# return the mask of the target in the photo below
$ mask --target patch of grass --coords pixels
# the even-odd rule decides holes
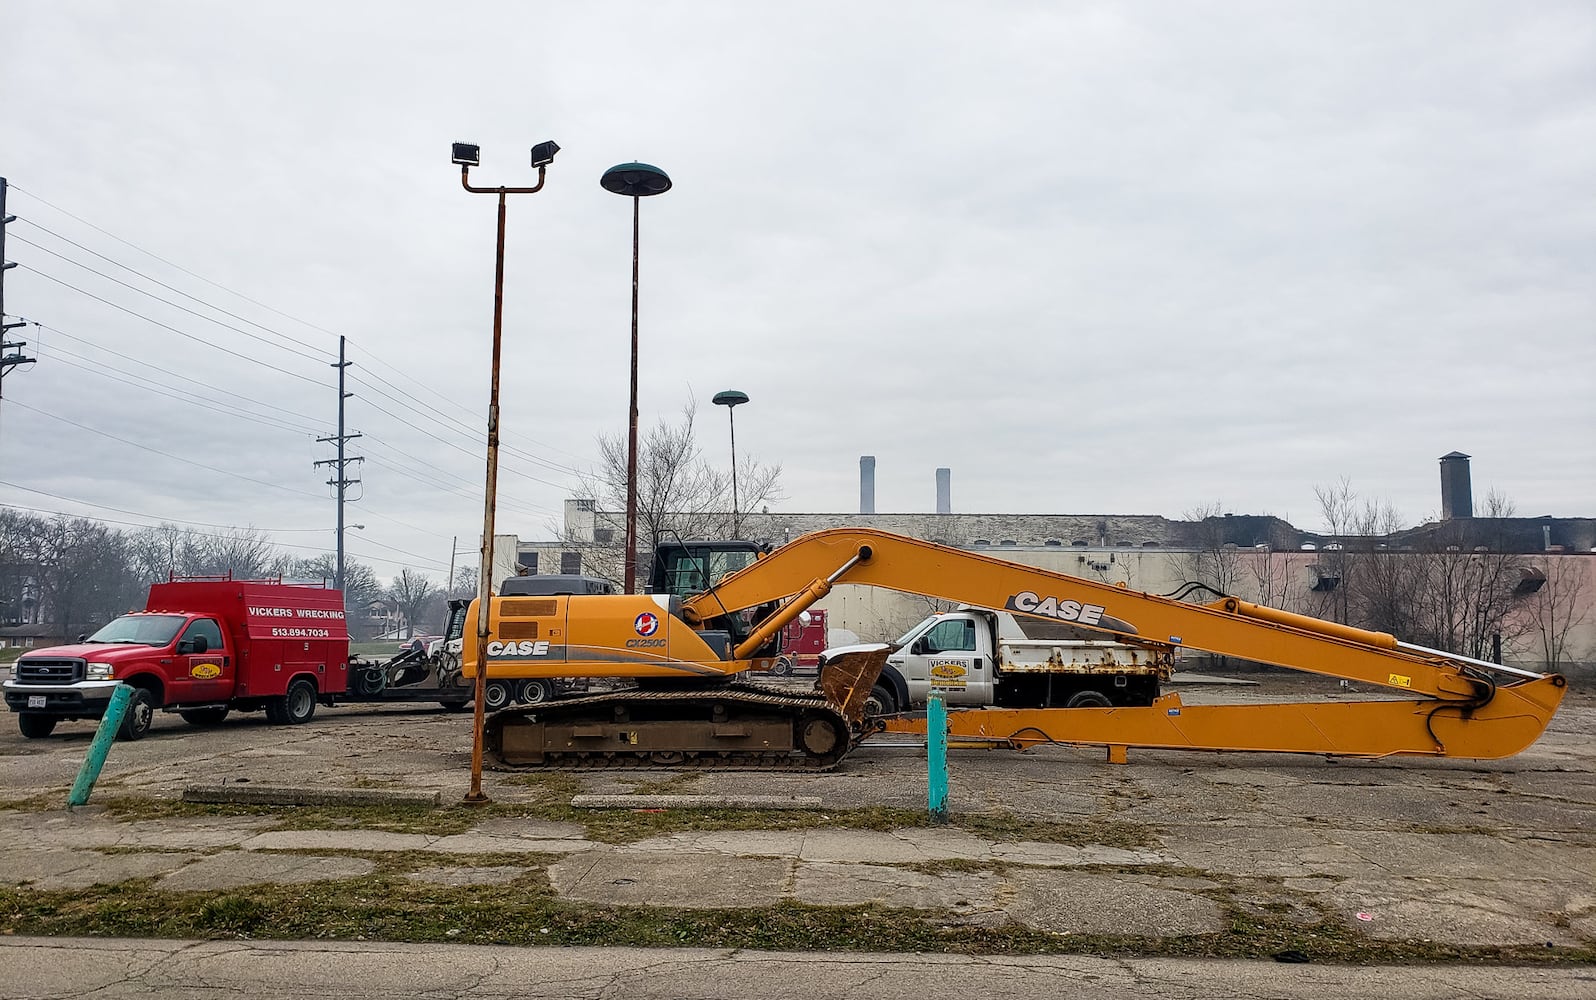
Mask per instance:
[[[405,805],[279,807],[260,805],[188,803],[177,800],[128,797],[109,798],[103,803],[110,814],[124,821],[201,816],[263,816],[273,820],[265,829],[278,830],[357,828],[393,832],[447,835],[464,832],[488,817],[571,823],[582,827],[590,840],[619,845],[673,833],[765,830],[847,829],[885,831],[934,827],[939,824],[925,811],[881,806],[817,811],[738,809],[589,810],[575,808],[569,803],[581,784],[565,775],[538,775],[531,803],[499,803],[481,807],[450,806],[439,808]],[[1038,820],[1007,813],[955,814],[948,826],[996,841],[1027,841],[1134,848],[1156,844],[1156,830],[1146,825],[1099,820],[1072,822]]]
[[[441,887],[379,873],[364,878],[297,886],[259,886],[220,892],[160,892],[149,879],[84,890],[41,892],[0,887],[0,934],[231,938],[450,941],[503,945],[678,946],[788,950],[931,952],[981,954],[1076,953],[1260,959],[1284,950],[1300,950],[1318,962],[1396,963],[1421,961],[1596,963],[1596,948],[1463,948],[1414,941],[1378,942],[1333,919],[1305,925],[1266,913],[1227,912],[1226,927],[1217,933],[1168,938],[1115,935],[1054,934],[1018,925],[972,926],[944,911],[920,911],[873,906],[823,907],[788,902],[758,909],[711,910],[600,906],[559,900],[542,879],[522,879],[505,886]]]
[[[1155,846],[1158,842],[1156,828],[1145,824],[1095,819],[1076,821],[1054,821],[1021,816],[1006,812],[976,814],[955,814],[952,821],[959,828],[995,841],[1011,843],[1030,841],[1080,846],[1097,845],[1129,849]]]
[[[62,808],[66,805],[64,795],[40,794],[26,798],[9,800],[0,800],[0,811],[36,812]]]

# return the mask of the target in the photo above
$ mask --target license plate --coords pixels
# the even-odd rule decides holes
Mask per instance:
[[[47,699],[45,695],[33,695],[28,697],[27,708],[45,708]]]

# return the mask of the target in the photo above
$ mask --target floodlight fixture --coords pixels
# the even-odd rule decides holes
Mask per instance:
[[[480,165],[480,145],[456,142],[452,144],[452,162],[458,165],[467,166],[475,166]]]
[[[531,167],[536,168],[544,167],[551,163],[560,148],[556,142],[551,140],[537,144],[531,148]]]

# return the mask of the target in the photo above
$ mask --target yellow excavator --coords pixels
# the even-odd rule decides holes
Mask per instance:
[[[848,653],[826,663],[813,692],[751,682],[743,675],[778,656],[781,630],[840,582],[879,587],[1093,629],[1154,652],[1194,649],[1393,689],[1399,696],[1382,700],[1188,706],[1172,693],[1145,707],[976,709],[949,712],[950,737],[1028,747],[1043,743],[1102,745],[1121,763],[1128,748],[1273,751],[1377,757],[1400,754],[1491,759],[1518,754],[1542,735],[1566,693],[1566,680],[1401,642],[1392,636],[1224,597],[1207,604],[1186,603],[879,531],[845,528],[810,533],[770,551],[747,541],[668,542],[658,547],[647,595],[500,596],[491,599],[486,646],[468,631],[462,658],[467,677],[483,662],[489,678],[609,678],[630,682],[619,690],[498,712],[487,721],[486,747],[499,768],[676,767],[825,770],[836,766],[855,745],[879,731],[925,733],[924,717],[868,717],[864,709],[891,647]]]

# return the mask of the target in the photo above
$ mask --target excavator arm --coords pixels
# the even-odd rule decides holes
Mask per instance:
[[[1166,695],[1149,707],[961,711],[951,713],[951,735],[1003,741],[1024,747],[1046,742],[1102,744],[1119,760],[1128,746],[1198,749],[1269,750],[1374,756],[1417,754],[1491,758],[1513,755],[1533,743],[1547,727],[1567,688],[1563,676],[1534,674],[1400,642],[1395,637],[1226,598],[1204,605],[1190,604],[870,529],[833,529],[802,536],[684,602],[681,615],[694,624],[781,601],[733,651],[741,661],[839,582],[880,587],[1088,627],[1137,643],[1170,644],[1383,687],[1425,698],[1353,702],[1184,706],[1177,695]],[[891,731],[923,732],[924,720],[900,719],[886,724]]]

